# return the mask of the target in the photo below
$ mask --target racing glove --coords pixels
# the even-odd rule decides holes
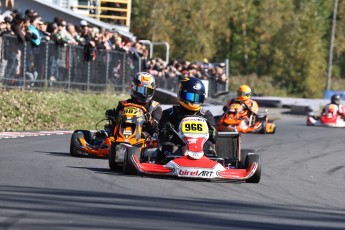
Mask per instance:
[[[209,129],[209,139],[214,145],[216,142],[217,131],[215,127],[210,126]]]
[[[105,116],[107,117],[111,116],[112,112],[112,109],[108,109],[107,111],[106,109]]]
[[[171,132],[171,129],[174,129],[173,125],[169,122],[167,122],[162,129],[160,133],[159,138],[161,142],[167,142],[172,140],[173,136]]]
[[[153,121],[151,113],[146,113],[145,115],[145,119],[148,125],[152,125]]]
[[[106,110],[105,115],[108,119],[108,117],[115,118],[116,114],[115,113],[115,109],[109,109],[107,110]]]

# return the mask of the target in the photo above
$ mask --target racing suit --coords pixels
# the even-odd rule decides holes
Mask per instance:
[[[173,152],[174,143],[174,139],[170,139],[171,137],[164,132],[161,131],[167,126],[171,126],[177,131],[180,123],[182,119],[186,116],[191,115],[195,115],[203,117],[207,119],[209,127],[209,137],[208,141],[204,145],[204,151],[206,156],[216,156],[216,153],[214,149],[214,146],[216,142],[216,138],[217,132],[215,128],[216,123],[212,113],[208,110],[201,109],[201,110],[196,112],[194,111],[190,111],[179,105],[177,105],[163,111],[160,121],[158,125],[159,132],[158,139],[160,146],[157,152],[156,162],[159,163],[165,158],[167,152]]]
[[[149,117],[149,122],[146,122],[143,127],[143,132],[147,132],[151,137],[154,133],[158,133],[158,122],[159,122],[162,115],[162,109],[158,102],[152,100],[146,104],[145,105],[141,104],[134,100],[134,99],[131,98],[127,100],[120,101],[115,109],[110,109],[106,111],[106,116],[109,117],[109,116],[115,118],[115,122],[112,123],[111,127],[111,131],[108,135],[113,135],[116,124],[116,122],[120,117],[124,107],[124,104],[129,103],[131,103],[141,105],[147,110],[147,114]]]
[[[326,105],[325,106],[322,111],[321,116],[328,112],[329,111],[329,107],[332,105],[336,106],[338,110],[338,114],[344,119],[345,119],[345,106],[340,104],[339,105],[331,103],[330,103]]]

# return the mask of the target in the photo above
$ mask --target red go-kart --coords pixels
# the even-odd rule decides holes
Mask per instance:
[[[335,127],[345,127],[345,123],[344,118],[340,113],[339,115],[339,109],[337,105],[331,104],[325,108],[325,110],[321,116],[308,115],[307,120],[307,125],[310,126],[316,126]]]

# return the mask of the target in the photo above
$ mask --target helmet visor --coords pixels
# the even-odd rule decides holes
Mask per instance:
[[[151,97],[154,93],[155,90],[153,88],[149,88],[144,86],[137,86],[135,85],[132,87],[133,91],[134,91],[141,94],[146,97]]]
[[[249,97],[251,94],[252,93],[248,92],[238,91],[238,96],[245,96]]]
[[[201,103],[201,105],[204,101],[205,97],[205,95],[198,94],[194,93],[187,92],[183,92],[181,94],[180,93],[181,99],[189,101],[193,103]]]

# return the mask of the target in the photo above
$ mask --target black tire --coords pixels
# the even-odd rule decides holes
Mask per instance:
[[[259,182],[261,178],[261,163],[260,156],[257,154],[250,154],[246,156],[245,164],[247,169],[250,167],[253,162],[257,162],[258,163],[258,167],[254,174],[249,178],[245,181],[248,183],[259,183]]]
[[[117,152],[116,151],[116,145],[118,145],[114,142],[112,142],[109,153],[108,161],[109,163],[109,168],[113,171],[120,171],[121,167],[117,162],[115,162]]]
[[[71,137],[70,146],[70,155],[77,157],[82,156],[84,155],[80,154],[80,151],[78,147],[79,145],[78,139],[80,138],[84,138],[86,142],[90,142],[92,138],[92,134],[90,131],[86,130],[77,130],[75,131],[74,131]]]
[[[262,128],[259,133],[262,134],[266,134],[267,133],[266,130],[266,121],[263,121],[262,124]]]
[[[139,160],[140,158],[140,148],[133,147],[129,147],[126,152],[125,154],[123,168],[123,173],[126,175],[138,175],[138,171],[133,162],[131,158],[135,155]]]
[[[251,149],[241,149],[240,153],[239,164],[239,168],[247,168],[246,165],[246,161],[248,154],[248,153],[252,153],[257,154],[256,151],[257,150]]]
[[[84,136],[85,141],[89,143],[93,140],[92,139],[93,133],[91,131],[87,130],[75,130],[74,133],[82,133]]]

